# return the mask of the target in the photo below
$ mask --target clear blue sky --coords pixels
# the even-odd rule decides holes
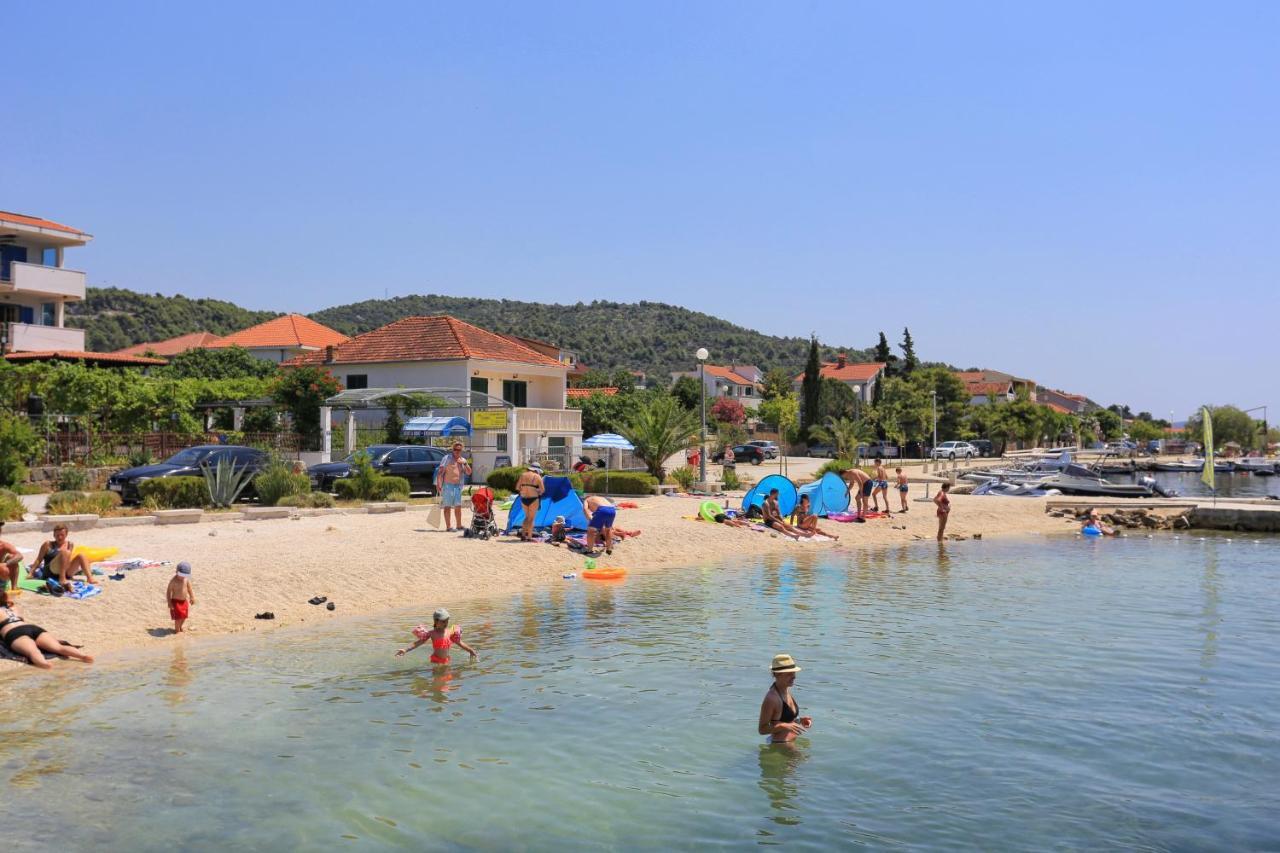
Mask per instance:
[[[895,343],[909,324],[923,358],[1006,370],[1055,386],[1180,419],[1200,402],[1280,405],[1274,339],[1280,326],[1278,203],[1280,199],[1280,3],[750,3],[716,3],[125,3],[9,4],[4,13],[7,109],[0,207],[47,216],[93,232],[95,243],[68,258],[97,284],[228,299],[253,308],[307,311],[367,298],[423,292],[552,301],[649,299],[687,305],[769,333],[818,336],[831,344],[871,345],[882,328]]]

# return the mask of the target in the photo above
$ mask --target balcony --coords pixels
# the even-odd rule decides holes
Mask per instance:
[[[80,329],[37,325],[12,322],[7,324],[7,334],[8,344],[5,351],[14,352],[52,351],[57,350],[84,352],[84,330]]]
[[[536,432],[557,433],[581,433],[582,412],[578,409],[515,408],[517,428],[520,433]]]
[[[8,289],[16,293],[28,293],[43,297],[56,296],[66,300],[83,300],[85,296],[86,276],[84,272],[21,262],[13,262],[10,266],[9,278],[0,282],[0,288]]]

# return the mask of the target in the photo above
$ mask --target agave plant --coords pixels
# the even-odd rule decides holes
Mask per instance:
[[[203,466],[202,471],[212,504],[217,507],[230,507],[251,481],[253,473],[246,464],[239,468],[224,454],[214,466]]]

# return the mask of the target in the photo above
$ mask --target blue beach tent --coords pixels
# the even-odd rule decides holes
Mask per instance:
[[[785,517],[793,512],[798,502],[798,492],[795,485],[787,478],[779,474],[772,474],[765,477],[747,492],[744,498],[742,507],[745,512],[752,505],[763,506],[764,501],[770,491],[776,487],[779,491],[778,501],[780,514]]]
[[[534,523],[535,530],[549,528],[557,516],[565,516],[566,529],[579,530],[587,530],[587,520],[581,499],[574,490],[569,478],[548,476],[544,478],[545,493],[542,497]],[[524,507],[517,496],[509,512],[506,533],[520,526],[524,519]]]
[[[799,495],[809,495],[810,510],[814,515],[825,517],[832,513],[846,512],[850,502],[850,495],[842,478],[833,472],[827,472],[818,480],[803,486],[799,489]]]

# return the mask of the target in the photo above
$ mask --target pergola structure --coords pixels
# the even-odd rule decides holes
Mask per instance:
[[[356,413],[365,410],[386,409],[385,401],[389,398],[417,396],[428,396],[440,401],[441,405],[432,406],[429,415],[445,414],[463,417],[474,426],[477,412],[500,412],[508,438],[508,447],[518,447],[518,408],[503,399],[481,392],[457,388],[435,387],[414,388],[379,388],[349,389],[325,400],[320,410],[322,433],[322,450],[324,461],[330,461],[332,452],[332,415],[335,408],[346,412],[345,453],[350,454],[356,450]],[[480,429],[494,429],[494,427],[475,425]]]

